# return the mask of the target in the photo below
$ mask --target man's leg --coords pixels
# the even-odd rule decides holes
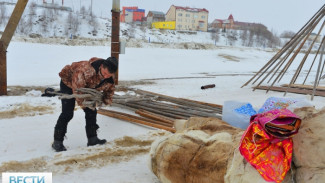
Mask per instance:
[[[62,111],[57,121],[54,132],[54,141],[52,145],[52,148],[58,152],[61,151],[65,151],[66,149],[63,144],[64,137],[67,131],[67,126],[69,121],[73,118],[75,104],[75,100],[74,98],[72,99],[63,99],[61,100],[62,106]],[[67,86],[61,81],[60,85],[60,89],[61,93],[70,94],[72,94],[72,89]]]
[[[88,108],[86,108],[84,109],[86,121],[86,132],[88,140],[87,146],[91,146],[99,144],[105,144],[106,142],[106,140],[104,139],[98,139],[97,134],[97,130],[99,127],[97,124],[97,110],[92,110]]]

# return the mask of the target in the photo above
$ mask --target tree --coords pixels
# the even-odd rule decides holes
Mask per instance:
[[[248,47],[252,47],[254,42],[254,30],[253,32],[250,28],[249,35],[249,36],[247,44]]]
[[[234,45],[234,44],[237,40],[237,31],[235,30],[230,30],[232,31],[228,31],[226,35],[227,41],[231,46]]]
[[[246,46],[247,45],[248,35],[248,31],[249,30],[245,29],[241,31],[240,38],[242,41],[242,46]]]
[[[80,13],[82,17],[82,19],[85,19],[86,17],[87,12],[85,6],[82,6],[80,10]]]
[[[26,30],[27,26],[26,27],[27,22],[26,17],[23,15],[20,20],[18,25],[17,30],[20,34],[26,34]]]
[[[96,19],[95,15],[91,15],[89,21],[89,23],[92,27],[92,33],[94,36],[98,34],[96,33],[99,31],[97,31],[99,23],[98,22],[97,17]]]
[[[26,25],[26,31],[29,32],[32,30],[34,19],[36,16],[36,3],[34,2],[32,2],[28,8],[28,11]]]
[[[0,25],[1,25],[6,22],[7,16],[6,18],[7,9],[5,5],[4,4],[0,4]]]
[[[72,12],[69,12],[69,14],[67,18],[67,21],[65,30],[65,34],[68,36],[69,34],[73,34],[74,35],[78,33],[79,29],[80,22],[79,18],[77,14],[73,14]]]
[[[220,38],[219,34],[219,30],[218,28],[216,32],[211,32],[211,39],[216,43],[217,41],[218,43]]]
[[[42,12],[41,17],[40,15],[39,21],[41,26],[40,29],[41,27],[41,31],[42,33],[46,33],[48,32],[47,27],[48,27],[47,14],[47,9],[44,9]]]
[[[296,34],[292,31],[284,31],[284,32],[280,34],[281,39],[282,38],[286,38],[290,39]]]

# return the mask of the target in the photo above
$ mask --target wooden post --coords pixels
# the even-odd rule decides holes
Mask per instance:
[[[3,95],[7,95],[7,66],[6,55],[7,49],[12,38],[23,13],[28,1],[29,0],[18,0],[18,1],[7,24],[0,40],[0,96]]]
[[[3,41],[0,41],[0,96],[3,95],[7,95],[7,75],[6,52],[6,48],[4,46]]]
[[[120,45],[119,41],[120,23],[120,0],[113,0],[112,13],[112,21],[111,40],[111,57],[115,57],[118,61],[119,62]],[[115,84],[118,85],[118,69],[115,74]]]

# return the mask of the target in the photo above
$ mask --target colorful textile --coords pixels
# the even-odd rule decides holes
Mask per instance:
[[[249,126],[243,135],[241,141],[239,149],[244,158],[257,170],[266,181],[282,182],[286,174],[290,168],[292,157],[293,142],[291,136],[298,132],[299,126],[293,130],[286,133],[283,136],[279,137],[272,135],[273,132],[269,133],[267,128],[267,124],[272,123],[272,125],[279,125],[277,126],[292,124],[292,123],[296,124],[296,120],[300,122],[300,120],[295,114],[290,111],[286,109],[276,109],[263,113],[255,115],[251,117],[251,121]]]
[[[286,108],[290,105],[297,102],[295,99],[278,98],[274,97],[269,97],[271,98],[268,98],[260,109],[259,109],[258,113],[263,113],[271,110],[278,109]]]
[[[252,106],[252,105],[248,103],[240,107],[235,109],[235,111],[241,114],[245,114],[251,116],[256,114],[256,112]]]

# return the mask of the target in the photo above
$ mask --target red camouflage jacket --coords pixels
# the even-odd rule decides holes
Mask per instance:
[[[106,82],[99,86],[101,87],[96,88],[101,82],[101,81],[105,79],[102,76],[98,71],[97,73],[95,69],[91,64],[94,62],[101,59],[102,58],[93,57],[88,61],[84,61],[74,62],[70,65],[66,65],[61,71],[59,75],[61,78],[63,83],[72,89],[73,93],[79,94],[81,94],[76,91],[76,89],[81,88],[91,88],[95,89],[99,91],[103,91],[104,97],[103,102],[107,104],[111,104],[112,102],[112,96],[114,95],[115,87],[114,83]],[[79,106],[82,106],[83,99],[76,99],[77,102]]]

